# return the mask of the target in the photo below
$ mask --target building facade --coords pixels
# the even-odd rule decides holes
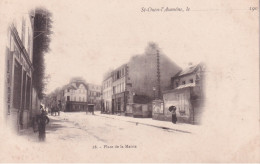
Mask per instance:
[[[87,109],[87,104],[88,106],[87,100],[88,86],[82,81],[76,81],[72,82],[63,88],[62,93],[63,91],[65,102],[65,111],[71,112],[74,111],[83,111]]]
[[[151,104],[154,99],[158,99],[162,98],[161,91],[168,90],[171,85],[170,77],[176,75],[181,69],[165,55],[161,53],[155,48],[151,48],[142,55],[138,55],[133,57],[125,64],[111,71],[112,77],[112,107],[111,114],[118,113],[125,115],[130,115],[134,116],[137,115],[141,116],[145,115],[151,117],[152,113]],[[106,81],[104,79],[103,83]]]
[[[167,109],[171,106],[176,106],[177,110],[176,112],[179,122],[186,122],[196,124],[200,122],[200,118],[203,111],[204,95],[204,90],[203,90],[205,79],[204,81],[205,73],[205,65],[201,63],[196,65],[191,65],[187,68],[181,71],[175,76],[171,78],[172,88],[173,89],[164,91],[163,96],[163,100],[164,104],[162,112],[152,114],[154,119],[160,119],[171,120],[171,112]]]
[[[6,54],[6,75],[5,84],[6,88],[5,92],[6,98],[6,110],[7,122],[12,125],[16,129],[20,129],[27,128],[32,117],[32,80],[32,74],[33,68],[32,64],[33,48],[33,16],[28,14],[24,14],[19,18],[15,19],[8,29],[7,37]]]
[[[127,64],[125,64],[115,69],[112,73],[112,110],[112,114],[117,113],[121,113],[126,111],[127,98],[128,94],[127,89],[126,91],[127,73],[127,68],[128,70]]]
[[[94,109],[97,110],[101,110],[101,88],[103,88],[99,85],[89,83],[87,84],[88,88],[88,95],[87,93],[88,101],[87,99],[88,104],[94,104]]]
[[[106,113],[112,113],[112,98],[113,92],[112,85],[113,79],[111,74],[108,75],[110,76],[105,77],[105,78],[102,84],[102,100],[103,112]]]

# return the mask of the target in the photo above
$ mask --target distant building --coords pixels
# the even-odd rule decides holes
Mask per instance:
[[[87,97],[88,87],[84,82],[80,81],[75,81],[73,82],[72,82],[63,88],[63,90],[65,101],[65,111],[83,111],[87,109],[87,105],[88,105],[87,101]]]
[[[204,101],[204,92],[203,87],[204,89],[205,65],[201,63],[196,65],[191,65],[187,68],[181,71],[176,75],[171,78],[171,83],[172,89],[163,92],[164,108],[164,113],[155,113],[154,116],[155,119],[166,119],[171,120],[171,112],[167,109],[171,106],[176,106],[177,110],[177,117],[179,121],[191,123],[199,123],[202,110]]]
[[[6,109],[5,114],[7,119],[7,123],[11,125],[16,130],[27,128],[32,119],[34,112],[31,107],[37,108],[41,105],[36,92],[32,86],[32,77],[33,67],[32,63],[33,49],[33,24],[34,26],[33,16],[26,13],[19,18],[14,20],[12,24],[9,26],[7,35],[6,54],[5,91],[6,98],[5,100],[6,104],[5,105]]]
[[[88,101],[87,99],[88,104],[94,104],[94,109],[97,110],[101,110],[101,86],[99,85],[87,83],[89,84],[87,84],[88,88],[88,92],[87,97],[88,95]]]
[[[51,108],[51,106],[57,106],[57,105],[60,100],[62,108],[61,110],[66,112],[77,111],[85,111],[88,109],[88,105],[90,104],[94,105],[95,110],[100,110],[101,108],[101,86],[99,85],[92,84],[88,83],[84,80],[81,78],[73,78],[68,84],[62,87],[57,89],[47,96],[46,95],[45,102],[47,107]]]
[[[109,73],[109,75],[105,77],[105,78],[102,84],[102,97],[103,103],[102,101],[103,105],[103,112],[108,113],[112,113],[112,99],[113,91],[112,87],[113,79],[111,73]]]

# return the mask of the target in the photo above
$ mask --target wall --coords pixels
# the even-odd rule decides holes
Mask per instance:
[[[176,106],[177,110],[176,111],[177,117],[181,118],[181,119],[189,121],[189,120],[191,116],[191,112],[192,108],[190,100],[190,88],[184,88],[186,89],[177,90],[167,93],[166,92],[163,96],[165,113],[163,114],[171,116],[171,112],[167,109],[171,106]]]
[[[177,87],[176,84],[177,81],[179,85],[179,86],[184,84],[181,83],[184,81],[185,81],[185,84],[189,84],[191,79],[193,80],[193,84],[194,82],[195,84],[196,76],[195,74],[192,74],[188,75],[181,77],[177,79],[174,79],[173,84],[175,89]]]
[[[33,40],[32,35],[33,34],[31,21],[28,14],[23,14],[22,16],[14,20],[14,21],[10,26],[8,30],[8,43],[6,48],[8,52],[7,56],[6,66],[9,70],[8,74],[6,74],[8,82],[7,85],[8,87],[5,94],[7,95],[8,100],[6,106],[7,106],[6,113],[11,116],[6,117],[11,119],[16,118],[15,122],[18,129],[23,128],[27,128],[29,125],[30,119],[32,116],[32,101],[31,103],[32,97],[32,44]]]
[[[112,111],[111,112],[112,108],[112,77],[111,77],[107,78],[107,79],[103,81],[102,97],[104,104],[105,111],[111,113]]]
[[[184,122],[196,124],[199,124],[200,122],[204,106],[204,101],[205,100],[198,96],[201,94],[197,92],[197,87],[188,87],[186,88],[174,90],[170,90],[163,94],[164,106],[164,115],[157,119],[167,120],[171,121],[171,112],[167,109],[171,106],[176,106],[177,110],[176,111],[178,122]]]
[[[132,83],[132,91],[138,94],[142,95],[146,95],[152,98],[154,97],[154,92],[155,94],[156,98],[158,94],[157,92],[158,88],[157,87],[155,93],[152,88],[157,86],[157,58],[155,53],[153,54],[148,54],[136,56],[131,59],[128,64],[129,68],[129,83]],[[169,89],[171,84],[171,77],[173,76],[181,70],[179,66],[172,62],[169,58],[162,54],[160,54],[160,71],[161,79],[160,77],[161,91],[163,91]]]

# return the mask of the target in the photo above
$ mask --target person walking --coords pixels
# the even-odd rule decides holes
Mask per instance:
[[[170,105],[169,110],[172,114],[172,123],[176,124],[177,121],[176,108],[175,106],[171,106]]]
[[[58,116],[60,116],[60,112],[62,108],[61,100],[59,100],[58,107]]]
[[[45,130],[46,124],[50,123],[49,122],[49,119],[46,114],[44,110],[42,104],[40,107],[41,111],[42,110],[40,115],[37,120],[39,132],[39,141],[45,141],[46,135]]]

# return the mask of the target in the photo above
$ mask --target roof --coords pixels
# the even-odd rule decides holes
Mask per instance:
[[[179,89],[191,87],[195,87],[195,83],[190,83],[182,85],[181,85],[174,89]]]
[[[184,76],[195,72],[196,70],[197,72],[197,69],[199,65],[199,64],[191,66],[187,68],[186,68],[175,75],[174,78],[177,77]]]
[[[62,88],[65,89],[76,89],[81,85],[79,84],[85,85],[83,86],[87,89],[88,88],[86,84],[83,82],[74,82],[72,83],[71,83],[67,85],[64,87]],[[74,83],[76,86],[76,87],[72,84]]]
[[[80,86],[81,83],[86,89],[88,88],[86,84],[83,82],[73,82],[76,84],[77,88]]]
[[[187,68],[180,72],[179,76],[181,76],[195,72],[196,69],[198,65],[193,65],[195,66],[191,66]]]
[[[67,85],[62,89],[77,89],[72,85]]]
[[[173,92],[177,90],[183,89],[191,87],[195,87],[197,85],[194,83],[189,83],[187,84],[181,85],[176,88],[170,90],[166,90],[162,92],[164,93],[168,93]]]

